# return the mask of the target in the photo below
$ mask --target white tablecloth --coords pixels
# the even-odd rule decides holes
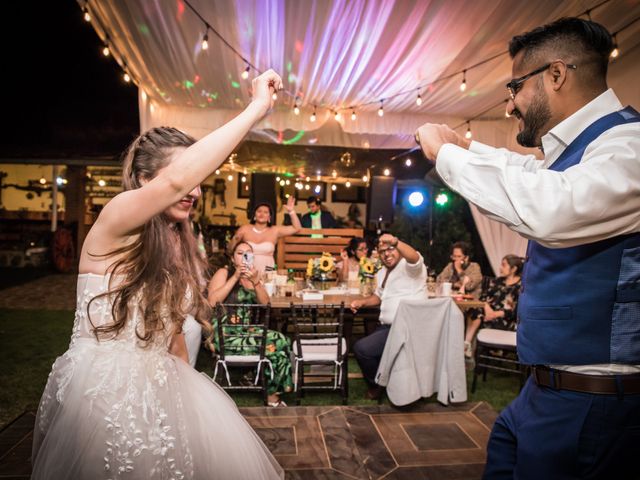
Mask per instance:
[[[411,403],[422,397],[428,397],[437,391],[437,400],[446,405],[450,402],[463,402],[467,400],[466,380],[464,354],[464,316],[451,298],[404,299],[400,303],[390,330],[376,378],[377,384],[387,387],[387,394],[391,402],[399,406]]]

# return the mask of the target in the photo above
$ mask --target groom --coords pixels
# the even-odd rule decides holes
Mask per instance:
[[[435,160],[438,173],[447,184],[487,214],[530,239],[518,308],[518,353],[521,363],[532,366],[532,374],[517,398],[498,416],[489,441],[485,478],[603,478],[638,478],[637,459],[640,439],[640,115],[631,107],[624,108],[605,80],[613,42],[610,33],[600,24],[577,18],[565,18],[513,38],[508,46],[513,62],[507,111],[519,120],[518,142],[525,147],[540,147],[545,153],[544,161],[465,140],[445,125],[423,125],[416,134],[427,158]]]

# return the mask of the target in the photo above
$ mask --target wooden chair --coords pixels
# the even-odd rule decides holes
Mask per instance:
[[[270,305],[240,304],[218,304],[215,309],[215,315],[217,322],[215,333],[218,341],[217,349],[213,354],[215,361],[213,379],[222,386],[225,390],[238,391],[249,391],[260,392],[263,397],[264,404],[267,405],[267,395],[266,374],[273,376],[273,369],[271,363],[265,356],[270,312]],[[250,384],[239,384],[240,379],[235,379],[235,383],[232,383],[231,369],[237,369],[242,374],[255,368],[256,373]],[[217,382],[218,371],[223,377],[220,382]],[[226,379],[226,385],[221,381]]]
[[[363,229],[323,229],[319,230],[311,229],[302,229],[297,235],[279,238],[277,246],[277,264],[279,268],[292,269],[298,271],[305,271],[309,258],[315,258],[326,252],[339,256],[340,252],[345,248],[353,237],[363,237]],[[322,234],[321,238],[312,237],[312,236]]]
[[[343,405],[348,403],[348,379],[347,342],[343,334],[344,318],[344,303],[337,305],[291,305],[295,330],[293,346],[294,363],[293,368],[294,381],[296,396],[296,404],[299,405],[305,390],[337,391],[341,393]],[[311,371],[305,372],[305,367],[326,366],[332,370],[315,373]],[[309,382],[310,379],[320,379],[320,377],[329,380],[322,383]]]
[[[528,367],[520,365],[517,354],[516,337],[516,332],[489,328],[479,329],[476,339],[475,364],[471,392],[474,393],[476,389],[477,378],[482,372],[483,382],[486,381],[486,376],[489,369],[506,372],[520,376],[520,389],[522,388],[527,377],[528,373]]]

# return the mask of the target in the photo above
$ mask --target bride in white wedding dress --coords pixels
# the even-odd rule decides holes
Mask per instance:
[[[239,116],[197,142],[177,129],[164,127],[152,129],[136,139],[125,153],[123,169],[124,191],[107,204],[87,236],[80,257],[76,314],[69,350],[55,361],[38,409],[34,434],[32,479],[283,479],[284,472],[223,390],[210,379],[189,366],[182,327],[185,316],[191,314],[207,330],[210,310],[202,293],[202,265],[188,221],[192,204],[200,195],[199,183],[217,169],[249,130],[272,107],[272,91],[283,88],[280,77],[271,70],[253,80],[253,101]]]

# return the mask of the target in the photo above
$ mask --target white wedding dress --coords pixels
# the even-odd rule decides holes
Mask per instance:
[[[97,342],[87,315],[87,305],[92,298],[108,289],[109,275],[81,274],[78,278],[77,307],[69,349],[54,364],[40,403],[35,424],[32,462],[34,479],[272,479],[285,477],[283,471],[257,435],[241,415],[232,399],[206,375],[199,373],[183,361],[168,353],[168,338],[159,339],[146,348],[140,347],[134,330],[139,318],[138,307],[132,305],[128,324],[115,340]],[[112,323],[111,302],[104,296],[91,303],[91,318],[95,325]]]

